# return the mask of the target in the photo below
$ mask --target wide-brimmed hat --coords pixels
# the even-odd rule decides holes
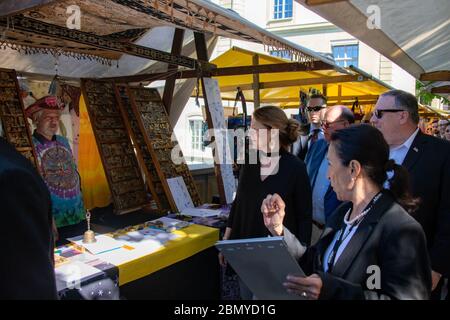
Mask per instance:
[[[28,107],[25,111],[26,116],[32,119],[33,114],[41,110],[47,109],[48,110],[61,110],[65,107],[64,106],[59,100],[56,96],[46,96],[40,99],[39,99]]]

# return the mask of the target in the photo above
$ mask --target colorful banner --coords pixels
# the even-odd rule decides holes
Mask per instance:
[[[81,178],[81,185],[83,196],[83,198],[86,209],[91,209],[97,207],[103,207],[107,206],[112,202],[111,195],[99,154],[95,138],[92,129],[83,96],[81,96],[79,105],[80,115],[80,123],[78,159],[78,168]]]

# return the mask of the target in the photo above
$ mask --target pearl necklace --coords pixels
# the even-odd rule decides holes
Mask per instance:
[[[379,198],[381,195],[381,193],[378,193],[373,199],[371,202],[372,202],[372,205],[371,205],[351,220],[347,220],[349,219],[352,208],[349,208],[347,212],[344,217],[344,222],[347,226],[351,226],[355,224],[354,223],[360,219],[361,219],[370,211],[372,207],[376,202]]]
[[[349,217],[351,212],[351,208],[349,208],[349,209],[345,215],[344,218],[344,223],[348,226],[352,226],[357,221],[361,218],[365,216],[370,210],[372,208],[369,208],[365,210],[352,219],[350,220],[348,220]]]

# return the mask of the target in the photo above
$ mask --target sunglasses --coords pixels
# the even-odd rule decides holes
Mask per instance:
[[[373,113],[377,119],[381,119],[383,117],[383,113],[388,112],[392,113],[405,111],[406,110],[398,109],[383,109],[379,110],[375,110]]]
[[[315,106],[313,107],[308,107],[306,108],[308,112],[317,112],[326,107],[322,106]]]

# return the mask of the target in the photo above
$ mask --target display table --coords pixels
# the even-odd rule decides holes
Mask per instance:
[[[219,229],[193,224],[180,230],[172,231],[172,236],[177,237],[162,244],[140,246],[136,243],[132,243],[111,251],[93,255],[72,244],[57,248],[56,252],[68,259],[55,268],[59,292],[66,292],[62,295],[67,297],[67,290],[77,289],[82,291],[87,286],[92,286],[92,283],[99,283],[104,279],[109,279],[108,289],[97,289],[102,292],[102,296],[111,291],[109,287],[115,287],[133,283],[149,277],[159,271],[163,274],[166,268],[173,269],[178,272],[184,277],[197,277],[206,276],[205,280],[218,282],[218,275],[217,255],[213,246],[219,238]],[[205,266],[212,271],[209,275],[199,274],[187,275],[183,269],[183,263],[189,263],[193,261],[183,261],[193,257],[193,260],[201,258],[198,263],[211,265]],[[207,261],[202,261],[203,251],[210,248]],[[195,263],[191,271],[200,270],[202,266],[196,268]],[[139,298],[150,298],[143,293]],[[149,288],[153,292],[159,288]],[[152,294],[152,298],[157,298],[157,295]],[[166,279],[168,283],[173,279]],[[210,276],[217,277],[211,280]],[[177,268],[169,268],[177,265]],[[96,294],[96,290],[90,291]],[[103,281],[103,285],[108,282]]]

